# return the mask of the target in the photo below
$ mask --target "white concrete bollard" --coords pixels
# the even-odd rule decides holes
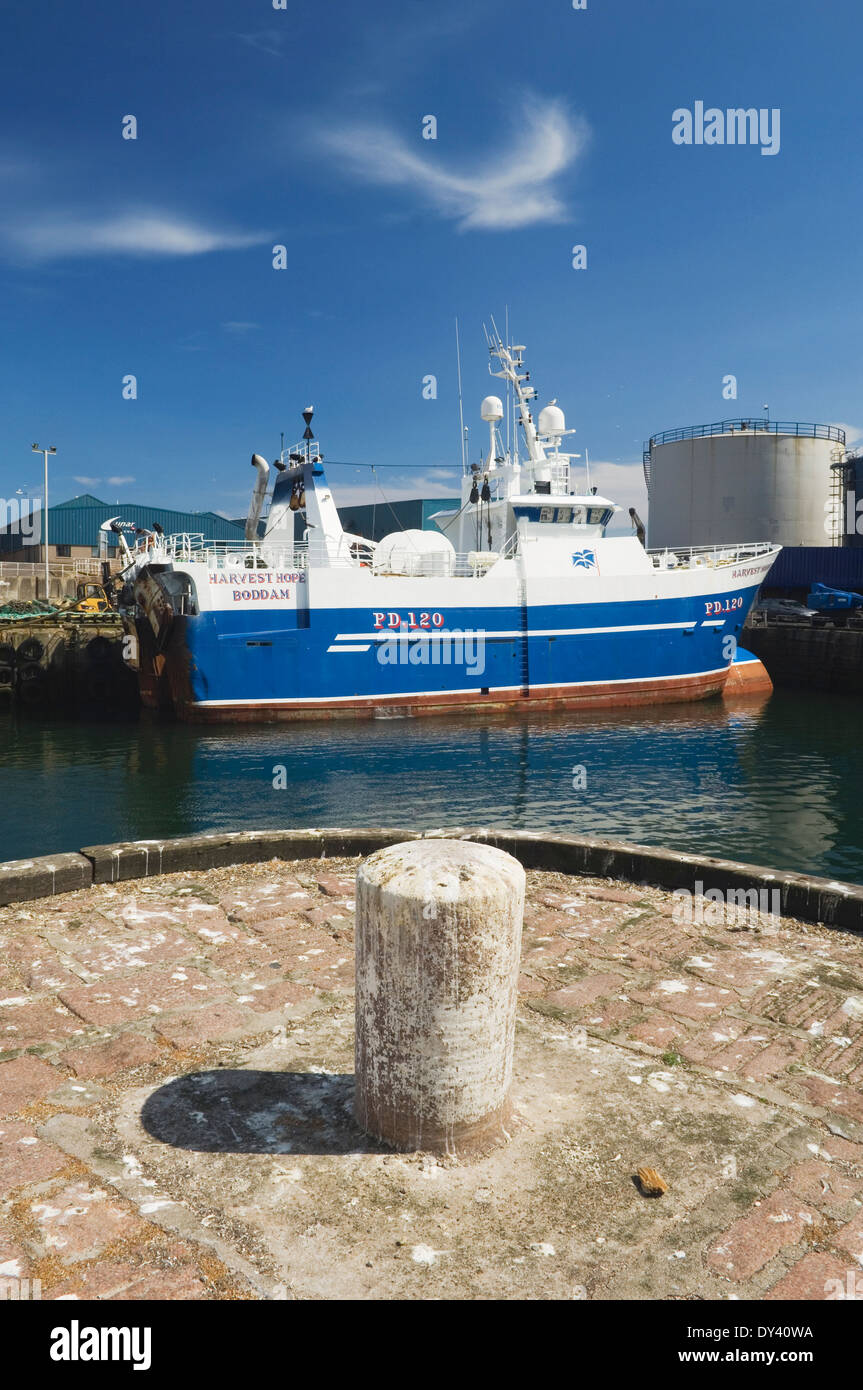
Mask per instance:
[[[359,867],[357,878],[356,979],[356,1118],[364,1130],[399,1150],[456,1154],[479,1148],[504,1132],[508,1114],[525,887],[525,872],[516,859],[490,846],[460,840],[430,839],[398,844],[376,852]]]

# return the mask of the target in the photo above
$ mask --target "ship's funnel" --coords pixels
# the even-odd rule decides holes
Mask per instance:
[[[261,455],[253,454],[251,462],[252,466],[257,470],[257,477],[253,491],[245,527],[244,534],[246,540],[252,542],[257,540],[258,524],[267,490],[270,470],[268,462]]]

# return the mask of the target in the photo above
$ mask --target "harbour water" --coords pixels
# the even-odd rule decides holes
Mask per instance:
[[[206,830],[381,824],[412,826],[493,825],[620,838],[863,883],[863,747],[859,738],[859,698],[781,690],[757,707],[728,708],[719,700],[645,710],[469,718],[459,717],[209,728],[150,720],[106,725],[35,721],[4,712],[0,717],[0,859],[7,860],[126,839],[170,837]]]

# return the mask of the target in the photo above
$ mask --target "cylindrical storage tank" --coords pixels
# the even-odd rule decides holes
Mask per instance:
[[[505,1133],[509,1103],[525,885],[525,872],[516,859],[490,846],[465,841],[430,838],[387,847],[361,864],[357,877],[356,970],[356,1118],[364,1130],[398,1150],[461,1154],[479,1149]]]
[[[731,420],[712,425],[667,431],[652,438],[644,454],[649,501],[648,544],[650,548],[702,546],[767,541],[787,546],[826,546],[838,543],[831,529],[831,510],[836,494],[837,471],[832,467],[844,454],[845,432],[836,426],[752,420]]]
[[[863,458],[852,455],[844,472],[844,498],[843,502],[844,514],[844,543],[846,547],[863,548]]]

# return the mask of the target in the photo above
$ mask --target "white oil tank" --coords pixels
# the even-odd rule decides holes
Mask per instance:
[[[652,437],[644,451],[644,469],[649,498],[648,541],[649,548],[702,546],[767,541],[789,546],[832,545],[829,507],[836,479],[832,465],[844,455],[845,433],[837,426],[741,419],[665,432]]]

